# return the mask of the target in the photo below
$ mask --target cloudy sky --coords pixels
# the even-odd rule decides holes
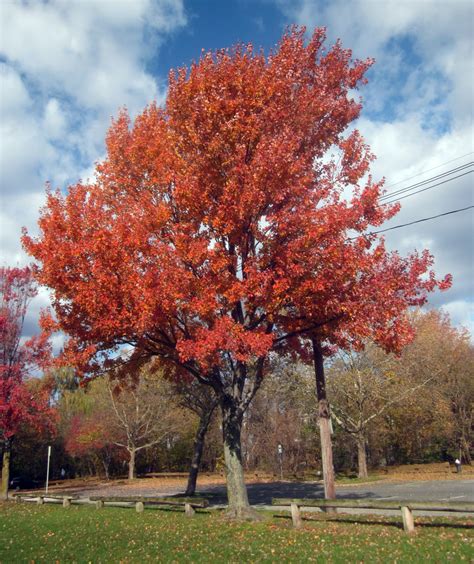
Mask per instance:
[[[467,1],[397,0],[43,0],[0,0],[0,156],[1,162],[0,265],[22,265],[28,262],[18,242],[22,225],[34,233],[38,210],[44,199],[45,181],[61,188],[90,176],[95,162],[104,156],[104,136],[111,118],[123,104],[134,114],[152,100],[164,101],[168,69],[199,59],[201,51],[229,46],[241,40],[269,50],[278,40],[287,25],[293,23],[327,27],[330,42],[338,38],[358,57],[375,57],[376,64],[369,73],[370,84],[361,91],[366,104],[358,125],[378,158],[372,169],[377,177],[384,176],[390,193],[443,174],[448,174],[419,187],[429,189],[402,200],[403,209],[386,227],[393,226],[473,205],[473,2]],[[473,326],[474,320],[473,209],[387,232],[388,244],[404,253],[427,247],[436,255],[436,268],[440,275],[450,271],[455,279],[451,291],[433,296],[431,304],[445,307],[455,323]],[[26,330],[32,332],[39,308],[48,302],[44,291],[31,310]]]

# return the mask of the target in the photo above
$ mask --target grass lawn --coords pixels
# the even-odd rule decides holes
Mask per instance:
[[[293,530],[289,519],[272,517],[269,512],[264,522],[235,524],[227,522],[220,513],[198,514],[191,520],[179,512],[148,509],[139,515],[133,509],[117,508],[104,508],[100,510],[87,506],[74,506],[66,510],[57,505],[44,505],[4,503],[0,505],[0,562],[145,562],[149,561],[172,562],[428,562],[464,561],[471,562],[474,558],[474,534],[472,520],[417,519],[425,525],[418,526],[415,535],[409,537],[396,524],[399,520],[382,517],[340,516],[331,518],[318,513],[306,521],[302,530]]]

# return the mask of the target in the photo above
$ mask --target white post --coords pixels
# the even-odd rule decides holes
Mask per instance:
[[[282,462],[283,452],[283,448],[281,444],[278,444],[277,449],[279,459],[280,471],[280,476],[281,482],[283,479],[283,469]]]
[[[406,533],[410,534],[414,533],[415,530],[413,514],[410,508],[405,506],[404,505],[401,509],[402,516],[403,522],[403,526]]]
[[[48,493],[49,477],[50,462],[51,450],[51,446],[48,446],[47,465],[46,485],[45,492]]]

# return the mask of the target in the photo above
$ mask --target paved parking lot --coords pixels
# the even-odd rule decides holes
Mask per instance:
[[[386,483],[382,482],[357,486],[341,486],[337,488],[337,497],[359,499],[381,499],[433,501],[469,501],[474,502],[474,480],[460,480],[422,481],[414,482]],[[248,484],[249,501],[252,505],[261,506],[270,506],[273,497],[298,498],[323,498],[323,488],[321,483],[308,483],[276,482],[270,483]],[[201,495],[210,495],[214,504],[226,504],[225,486],[215,486],[215,487],[198,490]]]

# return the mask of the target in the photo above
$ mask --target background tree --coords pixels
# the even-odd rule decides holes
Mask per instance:
[[[401,428],[409,420],[415,431],[411,434],[397,433],[390,438],[394,447],[398,444],[406,457],[422,459],[430,454],[430,450],[440,458],[443,444],[450,444],[451,456],[459,456],[459,441],[455,447],[455,438],[464,422],[468,423],[471,414],[468,404],[473,402],[473,388],[469,370],[469,358],[472,363],[472,345],[467,331],[453,327],[447,314],[434,310],[424,314],[419,313],[414,316],[414,322],[417,328],[417,337],[404,351],[397,364],[396,369],[406,389],[419,383],[426,382],[423,392],[407,398],[411,402],[402,402],[399,409],[395,406],[390,414],[395,428]],[[459,385],[462,385],[464,398],[460,403],[467,407],[466,419],[457,415],[454,398],[459,396]],[[466,424],[466,441],[472,445],[473,435]],[[449,456],[447,451],[443,456]]]
[[[371,343],[361,352],[340,353],[330,367],[329,390],[335,419],[345,432],[352,436],[357,446],[358,470],[359,477],[367,477],[367,442],[370,431],[375,426],[379,432],[386,426],[387,441],[404,449],[412,459],[421,458],[435,436],[437,441],[448,439],[453,430],[448,399],[445,395],[446,383],[451,374],[456,374],[465,356],[466,334],[451,327],[448,317],[434,311],[426,313],[417,312],[412,315],[416,336],[413,342],[405,348],[400,357],[386,354],[383,350]],[[404,431],[408,421],[413,432],[408,434]]]
[[[126,366],[127,375],[121,375],[119,381],[111,379],[107,381],[109,395],[108,402],[111,407],[109,421],[111,435],[114,437],[114,444],[125,449],[129,456],[129,479],[135,479],[136,454],[165,440],[170,440],[186,427],[187,414],[177,403],[171,386],[160,374],[145,367],[141,369],[138,375],[133,372],[134,368]]]
[[[288,476],[302,476],[309,473],[314,480],[314,471],[320,464],[319,434],[314,406],[314,380],[311,373],[305,365],[295,363],[291,358],[273,356],[269,373],[266,377],[260,392],[246,414],[244,421],[243,442],[243,453],[246,470],[264,470],[280,477],[280,460],[278,454],[278,445],[282,445],[283,452],[282,461],[283,475]]]
[[[357,456],[358,478],[364,478],[368,477],[367,456],[367,444],[369,428],[395,403],[401,403],[420,388],[424,386],[425,382],[404,386],[394,372],[393,359],[382,351],[373,345],[369,345],[363,352],[341,353],[331,368],[328,386],[330,396],[332,400],[333,414],[334,418],[344,431],[352,437],[357,447]]]
[[[449,400],[452,422],[454,430],[451,447],[451,453],[459,452],[458,456],[464,463],[472,464],[474,453],[474,379],[472,375],[474,372],[474,346],[466,339],[464,346],[464,351],[458,363],[449,370],[446,381],[444,383],[444,396]]]
[[[0,438],[3,456],[1,497],[7,499],[8,493],[11,449],[14,438],[22,427],[26,426],[41,430],[52,430],[54,421],[54,412],[49,403],[51,389],[47,380],[34,381],[31,377],[46,361],[50,353],[50,347],[45,334],[22,341],[23,327],[28,305],[37,292],[37,287],[30,268],[15,268],[1,267],[0,272]]]
[[[100,411],[96,411],[88,416],[83,416],[77,415],[72,419],[71,424],[66,440],[65,447],[70,456],[82,459],[87,459],[87,463],[91,463],[95,469],[95,473],[100,474],[99,465],[104,472],[105,478],[109,480],[110,472],[110,466],[114,457],[118,449],[114,443],[114,439],[107,424],[104,420],[103,415]]]
[[[205,444],[206,435],[218,405],[218,399],[212,391],[202,385],[194,379],[181,379],[175,380],[173,388],[179,403],[184,408],[190,410],[195,413],[198,419],[198,423],[193,444],[193,451],[187,484],[185,492],[185,496],[193,496],[195,493],[198,475]]]

